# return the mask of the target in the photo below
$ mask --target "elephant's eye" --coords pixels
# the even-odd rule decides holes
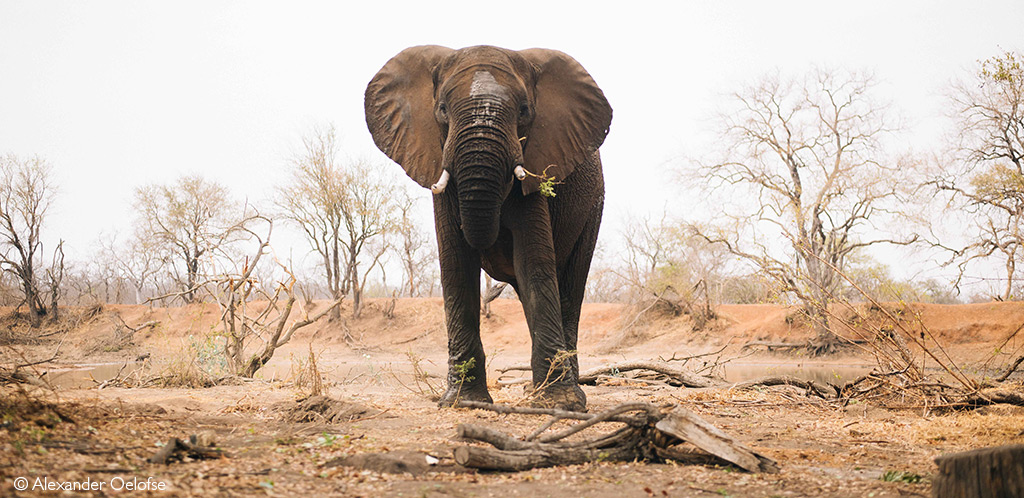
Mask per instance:
[[[447,118],[448,111],[445,103],[441,102],[438,106],[438,110],[441,116],[445,118]]]
[[[529,105],[526,103],[522,103],[519,110],[520,116],[520,118],[525,118],[529,117],[530,111]]]

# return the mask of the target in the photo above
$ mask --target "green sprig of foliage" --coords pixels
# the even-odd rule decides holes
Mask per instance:
[[[527,175],[539,179],[541,181],[538,187],[538,191],[542,196],[549,197],[556,197],[555,186],[564,183],[560,181],[557,181],[555,177],[548,175],[548,170],[555,165],[553,164],[547,166],[540,175],[535,174],[527,170],[524,170]]]
[[[461,391],[465,383],[474,381],[476,377],[468,374],[475,366],[475,357],[468,358],[470,359],[454,364],[454,370],[458,378],[457,384],[458,386],[458,390],[455,399],[455,404],[457,404],[461,395]]]
[[[886,472],[881,476],[881,480],[887,482],[902,482],[910,484],[913,484],[921,482],[922,478],[918,473],[891,470]]]

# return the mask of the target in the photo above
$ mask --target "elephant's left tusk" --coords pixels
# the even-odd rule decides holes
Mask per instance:
[[[526,171],[522,165],[518,165],[514,170],[514,173],[517,179],[521,181],[524,180],[527,174]]]
[[[430,189],[434,195],[443,193],[445,189],[449,179],[449,172],[444,169],[441,175],[437,182],[430,187]]]

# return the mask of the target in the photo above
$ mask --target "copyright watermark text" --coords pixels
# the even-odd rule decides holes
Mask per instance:
[[[152,477],[145,478],[133,477],[125,478],[117,476],[106,480],[95,480],[90,477],[80,480],[54,480],[47,477],[37,477],[33,478],[21,477],[16,477],[13,481],[14,488],[19,491],[164,491],[170,489],[169,485]]]

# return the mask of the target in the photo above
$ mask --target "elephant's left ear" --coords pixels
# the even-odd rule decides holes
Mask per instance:
[[[530,49],[517,52],[535,66],[537,74],[535,94],[535,106],[536,112],[524,152],[525,168],[536,175],[546,174],[558,181],[564,180],[582,162],[588,160],[603,142],[608,132],[612,117],[612,110],[602,91],[590,75],[575,59],[560,51],[544,49]],[[537,177],[529,176],[521,182],[524,194],[529,194],[538,190],[540,181]]]

